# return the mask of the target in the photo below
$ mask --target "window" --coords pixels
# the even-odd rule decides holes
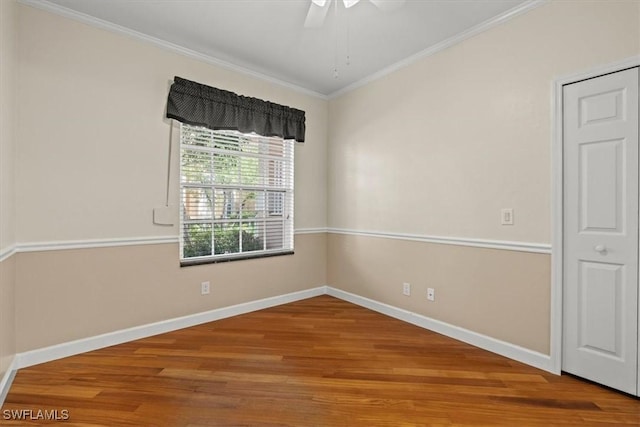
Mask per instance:
[[[293,252],[293,178],[294,144],[292,140],[241,133],[237,131],[215,131],[202,127],[181,124],[181,237],[180,241],[181,263],[185,265],[289,253]]]

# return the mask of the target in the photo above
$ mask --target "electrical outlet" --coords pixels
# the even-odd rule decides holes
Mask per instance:
[[[208,281],[206,281],[201,283],[201,295],[206,295],[210,293],[210,282]]]
[[[434,288],[428,288],[427,291],[427,299],[430,301],[435,301],[435,292]]]
[[[411,287],[410,283],[405,283],[407,282],[403,283],[403,295],[408,296],[410,296],[411,292]]]

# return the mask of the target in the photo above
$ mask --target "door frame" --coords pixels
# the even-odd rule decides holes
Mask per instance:
[[[596,66],[581,72],[556,78],[552,83],[552,128],[551,147],[552,169],[552,238],[551,269],[550,322],[550,371],[559,375],[562,369],[563,291],[564,286],[563,279],[563,259],[564,239],[563,220],[564,216],[563,201],[563,187],[564,183],[563,158],[563,86],[569,84],[634,67],[640,65],[640,54],[617,62]]]

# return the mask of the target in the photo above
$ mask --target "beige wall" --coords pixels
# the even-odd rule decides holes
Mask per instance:
[[[326,238],[324,234],[296,235],[294,255],[180,268],[177,258],[178,244],[168,244],[23,253],[17,257],[16,271],[17,279],[16,299],[17,350],[21,352],[122,329],[264,298],[325,285]],[[211,281],[211,294],[203,296],[199,293],[201,281]]]
[[[640,2],[634,1],[551,1],[525,14],[331,101],[328,167],[328,222],[335,228],[510,241],[549,243],[551,236],[551,127],[552,83],[554,78],[640,54]],[[371,238],[357,238],[357,244],[340,243],[345,238],[331,237],[329,247],[329,283],[350,291],[537,350],[547,352],[549,337],[549,256],[468,248],[453,250],[450,246],[389,242],[385,245]],[[439,298],[430,306],[423,297],[402,299],[401,283],[407,281],[422,288],[434,284]],[[514,208],[515,226],[500,226],[500,208]],[[513,318],[533,298],[539,306],[525,319]],[[495,271],[472,276],[480,259]],[[493,306],[502,311],[498,319],[488,317]],[[447,260],[443,265],[431,260]]]
[[[13,256],[1,262],[0,263],[0,380],[11,363],[16,352],[15,302],[15,266],[16,256]]]
[[[185,57],[128,37],[99,29],[27,6],[20,6],[19,88],[20,92],[18,131],[20,135],[16,164],[17,208],[17,240],[21,243],[109,238],[178,235],[177,227],[155,226],[151,220],[153,207],[165,205],[170,124],[164,117],[169,83],[176,75],[235,92],[295,107],[306,111],[307,143],[296,145],[295,228],[326,227],[326,140],[328,105],[327,101]],[[177,206],[177,192],[173,203]]]
[[[164,116],[169,83],[176,75],[236,92],[306,110],[307,143],[296,145],[295,228],[326,228],[326,164],[328,101],[188,58],[128,37],[99,29],[20,4],[18,32],[19,41],[18,114],[17,130],[20,137],[16,152],[17,241],[21,244],[81,240],[178,236],[178,228],[152,224],[152,209],[165,204],[170,123]],[[21,352],[72,340],[230,305],[306,289],[326,284],[326,238],[325,233],[295,236],[295,255],[182,268],[178,264],[178,244],[142,245],[95,249],[67,250],[18,253],[15,260],[17,350]],[[212,295],[200,296],[200,281],[211,281]],[[177,190],[172,202],[177,206]]]
[[[328,282],[334,287],[416,313],[517,345],[547,354],[549,350],[549,284],[550,268],[549,255],[502,250],[425,243],[383,238],[330,234],[327,242],[329,271]],[[427,302],[427,287],[436,289],[436,302]],[[411,296],[402,295],[402,282],[411,283]]]
[[[330,102],[329,195],[329,226],[339,228],[550,243],[551,133],[551,85],[555,77],[640,53],[640,1],[558,1],[548,3],[514,19],[336,99]],[[500,226],[500,208],[515,208],[515,226]]]
[[[2,256],[11,250],[15,242],[14,163],[14,154],[15,140],[14,136],[15,100],[14,82],[16,61],[15,56],[16,52],[15,27],[17,5],[14,0],[0,2],[0,378],[2,378],[15,353],[14,300],[15,281],[14,272],[15,255],[3,261]]]
[[[0,148],[0,253],[13,246],[15,242],[14,160],[15,138],[14,134],[15,108],[15,86],[16,48],[15,25],[17,4],[12,0],[0,2]]]
[[[152,209],[165,203],[169,123],[163,118],[168,84],[175,75],[307,111],[307,143],[296,147],[296,228],[330,227],[447,236],[546,243],[550,241],[550,128],[551,84],[554,77],[640,53],[640,2],[551,2],[495,28],[329,102],[188,58],[144,43],[22,5],[18,7],[18,88],[15,161],[16,221],[2,222],[20,243],[178,235],[177,228],[152,225]],[[17,351],[25,351],[128,327],[327,284],[544,353],[549,350],[549,256],[544,255],[330,234],[297,235],[295,256],[182,268],[178,266],[177,244],[22,253],[1,264],[0,268],[15,273],[15,315]],[[499,226],[499,209],[514,207],[516,226]],[[212,295],[201,297],[198,284],[205,279],[212,282]],[[427,305],[423,290],[436,287],[436,303]],[[409,298],[401,296],[401,283],[411,282],[415,293]]]

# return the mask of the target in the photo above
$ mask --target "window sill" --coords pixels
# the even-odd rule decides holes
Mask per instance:
[[[291,255],[295,254],[293,250],[286,250],[288,251],[269,252],[255,253],[257,254],[246,253],[235,255],[215,257],[207,257],[191,259],[184,259],[180,261],[180,266],[183,267],[208,264],[213,264],[229,262],[272,257],[276,256]]]

